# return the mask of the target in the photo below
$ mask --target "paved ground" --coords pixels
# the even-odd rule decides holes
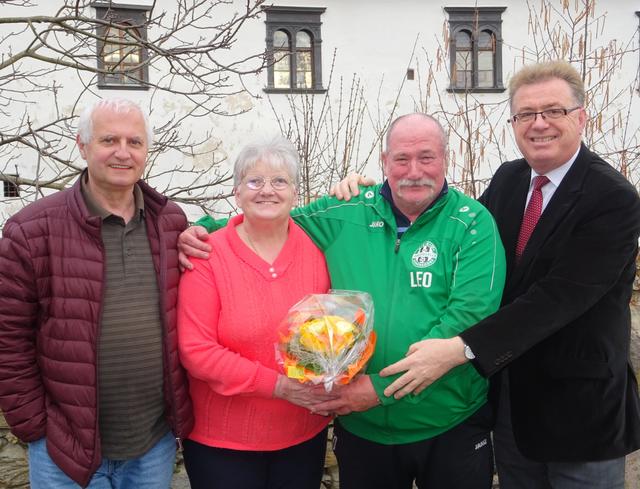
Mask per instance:
[[[171,489],[190,489],[190,485],[186,473],[183,469],[176,474],[175,474],[172,482]]]
[[[640,489],[640,451],[635,451],[632,455],[628,456],[627,461],[627,469],[626,474],[625,485],[626,489]]]

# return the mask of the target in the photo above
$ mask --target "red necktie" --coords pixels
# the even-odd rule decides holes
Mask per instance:
[[[520,258],[531,235],[541,215],[543,200],[541,188],[549,182],[548,176],[536,176],[534,179],[534,186],[530,200],[525,211],[518,238],[516,249],[516,258]]]

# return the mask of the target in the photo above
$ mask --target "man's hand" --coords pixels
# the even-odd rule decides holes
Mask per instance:
[[[385,396],[394,396],[397,400],[410,393],[418,394],[453,368],[468,361],[464,355],[464,344],[461,338],[457,336],[449,339],[429,339],[420,341],[411,345],[404,359],[386,367],[379,373],[383,377],[393,375],[404,371],[405,373],[388,386],[384,391]]]
[[[283,375],[279,375],[277,381],[273,396],[279,398],[286,400],[291,403],[311,410],[314,412],[312,408],[316,404],[336,399],[337,395],[333,392],[327,393],[323,385],[315,385],[303,384],[295,380],[289,378]]]
[[[358,185],[372,186],[376,183],[374,179],[353,172],[348,174],[345,178],[331,188],[329,194],[334,196],[339,200],[349,201],[351,197],[359,195],[359,189]]]
[[[207,259],[211,250],[211,246],[205,242],[208,240],[209,234],[205,227],[195,225],[188,228],[179,235],[178,239],[179,263],[181,271],[193,269],[193,264],[189,261],[188,257]]]
[[[365,411],[381,403],[380,402],[368,375],[358,375],[348,385],[334,387],[334,392],[339,398],[316,404],[311,408],[312,412],[323,415],[332,415],[330,414],[345,415],[354,412]]]

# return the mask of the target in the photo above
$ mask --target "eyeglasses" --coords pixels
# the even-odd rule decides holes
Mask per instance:
[[[259,176],[250,176],[245,179],[244,183],[246,187],[252,190],[259,190],[263,188],[268,180],[271,186],[275,190],[284,190],[290,185],[290,181],[286,178],[282,176],[269,177]]]
[[[515,123],[526,123],[530,122],[535,121],[537,115],[541,115],[543,119],[558,119],[565,116],[570,113],[580,108],[580,106],[568,109],[562,108],[552,108],[537,112],[524,112],[516,114],[511,117],[511,121]]]

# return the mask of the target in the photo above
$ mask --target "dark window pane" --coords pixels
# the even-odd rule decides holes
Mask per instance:
[[[274,67],[275,70],[285,71],[289,71],[290,63],[290,53],[287,51],[279,51],[274,54],[274,58],[275,62]]]
[[[140,61],[140,57],[139,50],[134,47],[128,47],[123,54],[124,54],[124,63],[134,64],[138,64]]]
[[[471,36],[470,32],[464,30],[458,32],[456,35],[456,47],[454,69],[453,79],[455,80],[455,88],[470,88],[472,81],[472,51]]]
[[[299,31],[296,35],[296,48],[310,48],[311,46],[311,37],[308,33],[303,31]]]
[[[494,48],[493,34],[488,31],[483,31],[479,33],[478,40],[478,48],[484,50],[493,50]]]
[[[118,43],[120,39],[122,32],[120,29],[118,29],[110,27],[110,29],[109,27],[105,36],[107,41],[109,42],[113,42]]]
[[[303,51],[297,53],[297,71],[311,71],[312,67],[311,58],[311,51]]]
[[[274,81],[274,88],[291,88],[291,70],[290,66],[291,56],[289,35],[283,30],[277,30],[274,34],[274,63],[273,67]]]
[[[122,81],[123,84],[137,85],[140,84],[141,78],[139,73],[137,72],[130,72],[126,74],[123,74]]]
[[[493,73],[492,71],[478,71],[478,81],[477,86],[480,88],[490,88],[494,86]]]
[[[105,35],[109,42],[105,43],[102,50],[102,60],[105,69],[112,72],[104,75],[104,80],[107,84],[111,83],[120,84],[140,84],[143,78],[142,69],[134,69],[142,60],[142,47],[123,43],[136,43],[135,39],[127,32],[123,30],[110,27]]]
[[[478,78],[477,85],[481,88],[494,87],[494,57],[492,51],[480,51],[478,54]]]
[[[464,71],[472,69],[472,51],[457,51],[456,54],[455,66],[457,71]]]
[[[7,181],[3,181],[3,187],[4,197],[19,197],[19,187],[12,182]]]
[[[110,84],[116,84],[121,82],[121,75],[117,73],[108,73],[104,75],[104,79],[105,83]]]
[[[112,44],[108,43],[110,44],[105,44],[103,51],[103,59],[105,63],[115,63],[119,60],[120,56],[119,49],[120,51],[120,46],[116,44]]]
[[[456,88],[470,88],[472,85],[472,51],[457,51],[456,55],[455,72]]]
[[[298,72],[297,75],[297,88],[305,89],[309,89],[312,88],[312,73],[308,71],[306,72]]]
[[[291,88],[290,71],[290,55],[287,53],[281,51],[281,52],[276,53],[276,61],[273,67],[274,77],[274,88]]]
[[[289,48],[289,37],[285,31],[279,30],[274,33],[273,43],[274,49],[285,48]]]
[[[122,54],[125,59],[124,61],[127,63],[131,63],[138,64],[141,59],[141,49],[134,45],[123,45],[123,54]],[[124,40],[125,42],[134,44],[136,42],[134,38],[126,32],[124,32]]]
[[[274,72],[274,88],[291,88],[290,79],[290,72]]]
[[[456,35],[455,41],[456,43],[456,49],[464,49],[466,48],[471,49],[471,33],[467,31],[459,31]]]
[[[296,61],[297,65],[296,82],[297,88],[312,88],[312,59],[310,51],[302,51],[296,53]]]
[[[493,59],[494,61],[493,53],[489,51],[479,51],[478,54],[478,71],[493,71]]]
[[[472,88],[472,71],[456,71],[456,88]]]

